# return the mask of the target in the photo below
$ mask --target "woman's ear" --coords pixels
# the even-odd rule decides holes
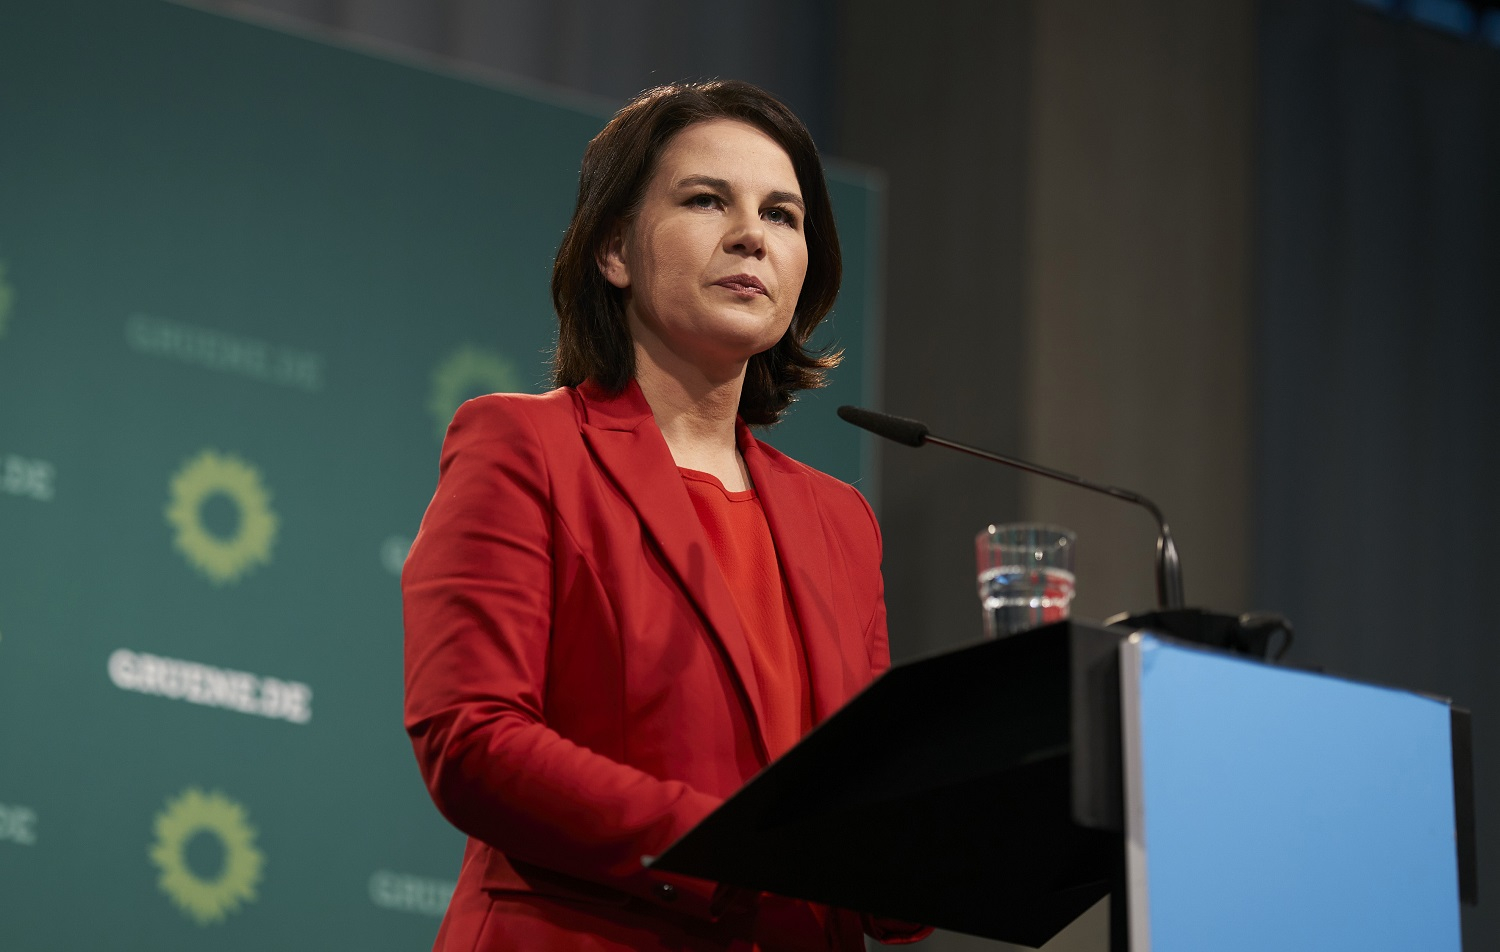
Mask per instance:
[[[601,273],[608,282],[622,290],[629,288],[631,282],[625,254],[626,228],[623,224],[617,224],[596,252],[596,263]]]

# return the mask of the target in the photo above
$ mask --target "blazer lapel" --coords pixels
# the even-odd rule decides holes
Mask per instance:
[[[696,512],[678,474],[672,456],[637,385],[632,381],[621,395],[612,398],[589,382],[578,387],[587,414],[580,430],[599,463],[626,496],[680,584],[724,652],[753,717],[755,735],[762,761],[769,762],[760,694],[738,608],[711,551]]]
[[[801,635],[808,668],[815,724],[821,722],[846,702],[843,673],[844,661],[839,638],[839,620],[848,613],[848,606],[834,606],[830,552],[822,518],[806,474],[783,463],[780,457],[764,453],[748,428],[741,423],[739,436],[740,446],[771,531]]]

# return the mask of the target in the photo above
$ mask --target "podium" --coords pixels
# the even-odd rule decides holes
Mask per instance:
[[[1441,699],[1272,665],[1158,637],[1071,621],[913,661],[890,670],[652,862],[663,869],[1038,948],[1101,898],[1114,893],[1112,943],[1117,952],[1350,948],[1459,951],[1459,901],[1474,899],[1473,808],[1466,714]]]

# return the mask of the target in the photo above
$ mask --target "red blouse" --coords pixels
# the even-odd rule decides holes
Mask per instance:
[[[751,651],[751,658],[766,718],[768,752],[776,758],[795,744],[812,726],[809,676],[800,635],[766,517],[754,489],[731,493],[713,475],[678,467],[721,570],[737,604]]]

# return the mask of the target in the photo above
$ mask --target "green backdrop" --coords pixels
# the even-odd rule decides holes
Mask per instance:
[[[434,485],[440,432],[460,399],[489,390],[541,388],[553,326],[548,296],[549,262],[571,209],[581,148],[606,116],[154,0],[52,1],[0,6],[0,896],[0,947],[10,952],[61,949],[419,949],[429,944],[458,868],[462,841],[428,803],[400,724],[401,631],[396,573]],[[840,169],[831,178],[847,258],[844,292],[829,329],[849,352],[832,388],[806,398],[770,440],[803,460],[851,481],[859,477],[861,436],[834,420],[832,406],[860,401],[870,382],[877,189],[862,174]]]

